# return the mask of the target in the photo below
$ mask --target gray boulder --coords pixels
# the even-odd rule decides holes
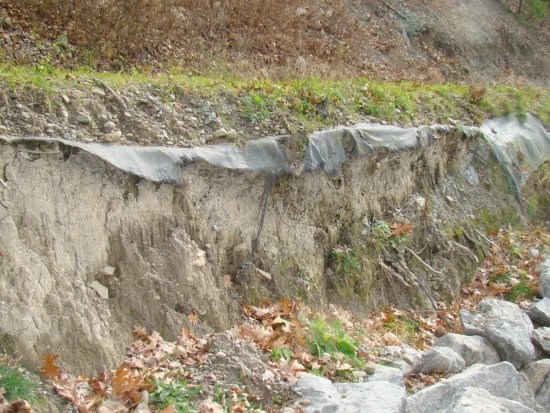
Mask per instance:
[[[470,335],[479,335],[485,337],[496,349],[501,359],[511,362],[517,369],[535,359],[535,350],[531,340],[533,326],[528,316],[515,304],[500,300],[490,299],[479,302],[475,311],[460,310],[465,334]]]
[[[534,322],[539,324],[542,326],[550,326],[550,298],[546,297],[536,303],[531,307],[525,310],[528,315]]]
[[[403,376],[403,372],[399,368],[391,367],[380,365],[376,365],[376,369],[373,375],[368,376],[366,380],[367,382],[380,381],[386,381],[401,387],[405,387]]]
[[[536,413],[536,411],[523,405],[519,402],[491,395],[488,391],[480,388],[467,387],[464,391],[452,404],[449,408],[445,410],[445,413],[477,413],[481,412],[486,413]]]
[[[440,347],[447,347],[452,349],[463,358],[467,367],[477,363],[488,364],[495,364],[501,362],[497,352],[491,344],[483,337],[474,335],[472,336],[467,336],[453,333],[449,333],[436,340],[433,346]]]
[[[543,297],[550,298],[550,258],[548,258],[540,264],[538,268],[540,272],[539,279],[539,284],[540,292]]]
[[[312,403],[305,407],[304,410],[307,413],[331,413],[338,410],[340,403],[340,397],[337,390],[332,384],[330,380],[321,377],[313,376],[305,376],[296,382],[292,389],[300,396],[298,400],[308,400]]]
[[[550,327],[539,328],[534,330],[532,335],[532,339],[535,344],[546,353],[550,355]]]
[[[406,399],[406,392],[405,387],[382,380],[358,383],[339,383],[333,384],[329,379],[313,376],[307,376],[300,379],[294,386],[294,390],[300,396],[298,401],[306,413],[353,413],[365,411],[384,413],[401,413]]]
[[[492,365],[483,365],[479,364],[469,367],[464,371],[425,388],[407,399],[405,413],[444,412],[451,406],[467,387],[474,387],[484,389],[494,396],[505,398],[516,401],[531,409],[536,409],[537,407],[531,387],[525,375],[517,372],[512,364],[505,362]]]
[[[400,369],[404,375],[412,373],[420,361],[421,357],[421,352],[407,345],[403,344],[400,346],[386,346],[381,348],[380,352],[380,356],[390,362],[392,367]]]
[[[459,354],[452,349],[447,347],[433,347],[422,354],[420,362],[415,369],[417,373],[440,372],[447,373],[454,373],[463,370],[465,366],[465,361]]]
[[[522,371],[528,379],[535,397],[536,402],[544,408],[548,412],[550,412],[550,359],[543,359],[531,363],[525,367]]]
[[[370,382],[347,384],[342,383],[335,384],[341,398],[341,403],[340,407],[337,411],[341,413],[373,412],[382,413],[401,413],[406,399],[406,392],[405,388],[386,381],[374,381]]]

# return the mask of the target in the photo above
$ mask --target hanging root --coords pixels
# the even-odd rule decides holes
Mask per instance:
[[[479,259],[477,257],[471,250],[457,242],[451,239],[449,241],[450,246],[460,251],[465,255],[470,257],[477,263],[479,263]]]
[[[405,246],[405,250],[407,251],[412,255],[429,271],[434,274],[438,276],[443,276],[443,273],[437,270],[436,270],[418,256],[414,251],[409,248]]]
[[[474,232],[478,234],[480,236],[491,245],[495,247],[496,247],[499,252],[502,252],[501,248],[487,237],[482,233],[476,229],[474,229]]]
[[[410,284],[406,282],[404,278],[392,268],[388,266],[383,262],[381,258],[379,260],[379,264],[382,269],[388,274],[390,275],[397,280],[403,285],[409,288],[411,288]]]

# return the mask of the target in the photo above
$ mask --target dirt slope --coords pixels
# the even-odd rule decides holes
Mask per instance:
[[[0,42],[5,62],[60,65],[65,67],[90,66],[99,69],[129,70],[133,67],[144,69],[198,72],[202,74],[231,75],[250,77],[289,77],[318,75],[339,78],[360,75],[384,79],[411,79],[425,81],[460,80],[485,82],[493,80],[547,82],[549,57],[545,22],[528,21],[521,26],[508,8],[510,2],[475,0],[457,2],[450,0],[341,0],[334,2],[322,0],[278,1],[223,1],[197,2],[189,0],[172,0],[161,3],[142,1],[130,9],[122,3],[108,1],[99,3],[59,1],[54,4],[25,0],[0,2]]]

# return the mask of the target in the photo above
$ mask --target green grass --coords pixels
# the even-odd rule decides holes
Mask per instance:
[[[200,387],[191,389],[187,387],[187,383],[183,380],[174,380],[168,383],[160,381],[153,382],[154,388],[151,394],[150,402],[160,409],[163,409],[169,406],[173,406],[178,413],[193,413],[198,410],[193,406],[193,402],[196,402],[196,397],[201,391]]]
[[[142,69],[127,73],[97,72],[84,68],[68,71],[53,67],[46,63],[30,66],[14,66],[7,63],[0,63],[0,80],[11,89],[28,88],[54,93],[63,88],[76,85],[80,88],[92,87],[93,83],[85,81],[96,79],[115,88],[123,88],[130,85],[150,84],[165,92],[180,96],[188,94],[215,99],[230,99],[235,102],[241,115],[253,122],[262,122],[277,114],[283,114],[292,121],[301,122],[313,129],[339,124],[345,121],[359,121],[369,115],[381,121],[404,124],[420,123],[449,122],[449,118],[467,123],[478,123],[488,117],[513,113],[522,116],[529,111],[550,126],[550,94],[548,90],[525,86],[484,86],[474,87],[452,84],[422,84],[411,82],[379,82],[364,78],[336,81],[311,78],[275,82],[268,79],[246,80],[225,76],[207,77],[188,74],[175,69],[166,73],[155,73]]]
[[[516,284],[511,287],[511,291],[505,296],[506,300],[512,302],[517,302],[520,298],[532,299],[535,294],[534,288],[530,285],[528,281],[522,278],[519,283]]]
[[[0,388],[4,388],[4,396],[6,400],[11,401],[19,399],[23,399],[28,401],[32,401],[36,399],[36,395],[37,385],[29,378],[22,373],[15,367],[5,364],[0,364]]]

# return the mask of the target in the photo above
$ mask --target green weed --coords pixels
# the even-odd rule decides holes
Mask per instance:
[[[337,320],[327,323],[318,315],[314,320],[309,323],[309,334],[306,339],[312,354],[320,358],[324,353],[333,354],[339,353],[352,360],[356,359],[357,353],[358,342],[346,334],[341,323]]]
[[[163,409],[169,406],[173,406],[178,413],[195,413],[197,410],[193,407],[192,403],[197,395],[201,392],[201,388],[195,388],[191,389],[187,387],[186,381],[182,380],[174,380],[168,383],[165,383],[161,381],[156,381],[153,383],[154,389],[151,393],[151,403],[155,405],[158,409]]]
[[[395,248],[407,242],[409,238],[408,234],[403,234],[396,236],[393,232],[391,227],[389,223],[383,220],[379,220],[373,224],[371,233],[374,239],[379,247],[384,250],[389,246]]]
[[[336,272],[347,277],[349,277],[361,270],[361,262],[355,250],[348,247],[341,247],[333,250],[329,255],[330,262],[334,265]]]
[[[290,349],[289,349],[285,347],[279,348],[276,347],[272,349],[271,354],[271,359],[274,361],[287,360],[291,360],[293,355]]]
[[[18,399],[23,399],[29,401],[36,400],[36,395],[37,385],[29,378],[22,373],[15,367],[5,364],[0,364],[0,388],[4,388],[4,396],[9,402]]]

